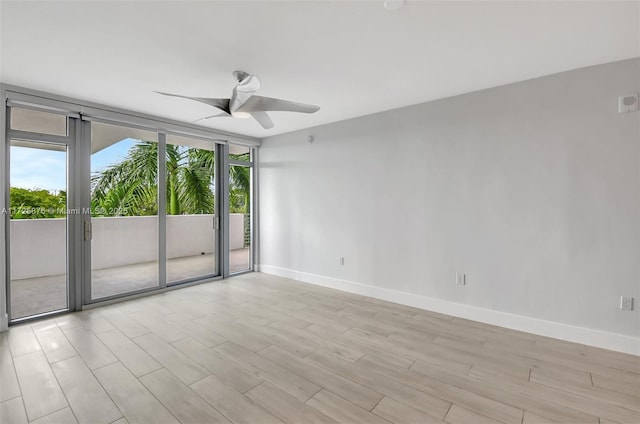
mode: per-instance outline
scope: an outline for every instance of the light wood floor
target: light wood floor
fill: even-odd
[[[640,423],[640,358],[486,325],[257,273],[236,277],[226,282],[210,283],[16,327],[0,335],[0,422],[5,423],[238,423],[420,423],[443,422],[454,424],[567,422],[572,423]]]

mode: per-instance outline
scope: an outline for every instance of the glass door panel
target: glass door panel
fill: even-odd
[[[218,275],[218,264],[216,259],[217,233],[216,228],[215,169],[215,146],[212,142],[172,135],[168,135],[166,149],[167,208],[166,233],[166,267],[167,283],[169,284]]]
[[[231,145],[229,149],[230,164],[229,169],[229,270],[230,274],[251,270],[251,212],[252,174],[250,149],[245,147]]]
[[[14,320],[55,311],[62,311],[68,309],[68,285],[67,212],[67,146],[37,142],[12,140],[10,149],[9,238],[10,264],[10,320]]]
[[[116,296],[159,287],[159,268],[158,171],[158,141],[156,133],[122,126],[91,122],[91,300]]]

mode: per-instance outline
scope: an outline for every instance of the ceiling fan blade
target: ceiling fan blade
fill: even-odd
[[[313,113],[319,110],[319,106],[289,101],[285,100],[253,95],[236,110],[238,111],[251,113],[255,112],[276,111],[282,111],[306,113]]]
[[[194,121],[192,122],[195,123],[213,118],[220,117],[228,117],[232,116],[226,113],[220,113],[218,114],[212,115],[201,118]]]
[[[223,111],[227,114],[230,114],[229,105],[230,99],[212,98],[193,97],[175,94],[163,92],[155,91],[155,93],[167,96],[182,98],[191,100],[203,103],[217,108]]]
[[[273,122],[269,116],[266,112],[256,111],[254,112],[250,112],[251,116],[265,129],[270,129],[274,126]]]

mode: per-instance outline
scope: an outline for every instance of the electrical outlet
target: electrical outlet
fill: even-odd
[[[634,112],[639,109],[639,98],[638,93],[626,96],[619,96],[618,101],[618,113]]]
[[[344,257],[340,257],[339,259],[339,263],[340,265],[344,265]]]
[[[633,310],[633,297],[627,297],[621,296],[620,301],[620,309],[623,310]]]
[[[463,273],[456,273],[456,283],[459,285],[466,285],[466,275]]]

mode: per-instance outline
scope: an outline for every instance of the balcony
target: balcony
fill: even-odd
[[[16,219],[11,221],[11,312],[14,319],[48,311],[67,308],[66,269],[66,219]],[[134,216],[93,218],[92,257],[92,299],[98,299],[148,288],[158,287],[158,216]],[[167,217],[167,280],[169,284],[213,274],[216,267],[213,231],[214,215],[178,215]],[[230,273],[250,269],[250,253],[245,237],[245,214],[230,214]]]

